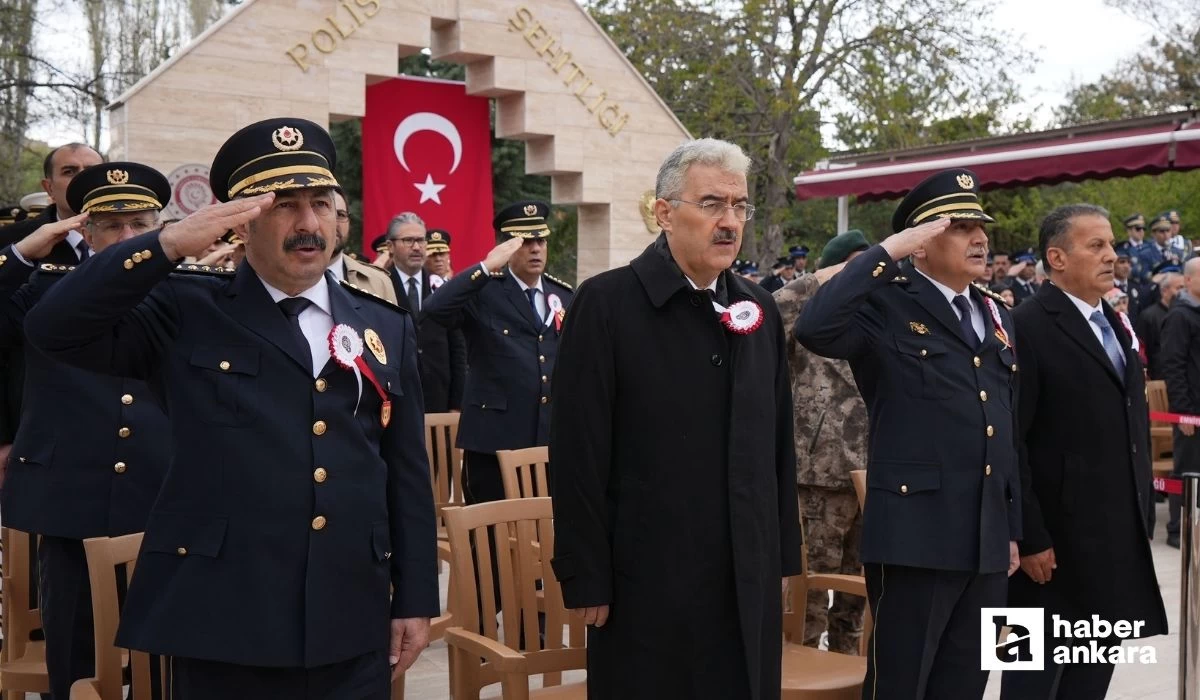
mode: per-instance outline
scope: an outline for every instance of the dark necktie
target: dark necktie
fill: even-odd
[[[81,239],[75,246],[80,262],[86,260],[90,251],[90,247],[86,241]]]
[[[309,343],[302,330],[299,321],[299,315],[312,303],[309,299],[302,297],[283,298],[277,304],[287,318],[293,334],[296,347],[300,352],[300,356],[309,359],[304,365],[311,367],[311,351]]]
[[[960,313],[960,329],[964,339],[971,348],[977,348],[980,343],[972,322],[971,303],[965,295],[958,295],[953,298],[953,303]]]
[[[535,318],[542,319],[536,304],[536,300],[537,288],[530,288],[525,290],[528,299]]]
[[[420,311],[420,300],[419,291],[417,285],[416,277],[410,277],[407,283],[407,294],[410,310],[415,313]]]

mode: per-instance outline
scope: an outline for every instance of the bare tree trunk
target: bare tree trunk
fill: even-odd
[[[106,52],[108,41],[107,3],[103,0],[83,0],[91,58],[91,80],[92,96],[91,103],[92,147],[99,150],[103,126],[103,114],[107,101],[105,70],[107,57]]]
[[[29,88],[13,86],[0,92],[0,197],[5,203],[15,201],[23,193],[19,191],[22,171],[21,162],[26,146],[25,134],[29,124],[28,100],[30,92]],[[37,0],[7,0],[0,9],[0,79],[19,85],[28,84],[31,80],[32,31]]]

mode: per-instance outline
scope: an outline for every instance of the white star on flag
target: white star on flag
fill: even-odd
[[[413,186],[417,188],[421,193],[419,204],[431,200],[440,205],[441,204],[439,192],[447,186],[434,183],[431,174],[428,174],[424,183],[413,183]]]

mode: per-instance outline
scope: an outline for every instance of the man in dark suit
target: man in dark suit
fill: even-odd
[[[427,253],[427,246],[431,244],[423,220],[413,212],[404,212],[394,217],[389,225],[387,239],[393,265],[390,274],[399,305],[410,313],[417,323],[419,360],[426,413],[461,411],[467,370],[466,340],[461,329],[449,328],[428,316],[424,306],[445,280],[441,277],[424,269]],[[435,247],[447,247],[443,240],[432,242]]]
[[[1174,297],[1162,323],[1160,361],[1162,377],[1166,382],[1170,412],[1188,415],[1200,415],[1200,258],[1192,258],[1185,262],[1182,278],[1182,287]],[[1194,426],[1181,424],[1173,427],[1173,468],[1176,477],[1183,473],[1200,471],[1200,439]],[[1181,497],[1173,494],[1169,499],[1169,516],[1166,541],[1169,546],[1178,548],[1180,544],[1180,521]]]
[[[1113,288],[1113,272],[1117,259],[1108,211],[1094,205],[1080,204],[1057,207],[1042,222],[1038,243],[1051,281],[1012,313],[1018,332],[1021,501],[1023,539],[1020,544],[1021,570],[1010,582],[1009,602],[1011,606],[1044,608],[1047,616],[1045,670],[1004,672],[1003,700],[1091,700],[1105,696],[1114,668],[1111,664],[1055,664],[1052,649],[1059,644],[1089,646],[1090,638],[1055,639],[1050,615],[1073,622],[1097,616],[1108,621],[1144,621],[1137,638],[1167,633],[1167,623],[1149,545],[1149,518],[1153,503],[1148,417],[1142,368],[1128,319],[1120,316],[1101,297]],[[1098,639],[1099,645],[1121,644],[1120,638]]]
[[[1147,377],[1152,380],[1163,379],[1161,363],[1162,330],[1166,315],[1174,300],[1183,287],[1183,277],[1178,266],[1165,262],[1153,276],[1150,286],[1143,289],[1142,299],[1147,305],[1138,314],[1135,324],[1135,332],[1140,341],[1145,344],[1145,354],[1147,358]]]
[[[552,233],[545,220],[550,208],[543,202],[523,201],[509,205],[496,216],[493,223],[499,235],[507,240],[493,249],[482,263],[462,270],[430,297],[423,310],[426,316],[450,328],[461,328],[466,336],[469,364],[458,443],[465,451],[465,493],[468,503],[501,500],[505,496],[495,451],[544,445],[548,443],[552,377],[563,320],[572,297],[572,287],[544,273],[547,256],[546,238]]]
[[[73,681],[95,675],[91,597],[83,539],[142,532],[168,463],[169,427],[160,402],[143,382],[85,371],[54,360],[30,346],[24,347],[27,395],[0,504],[6,526],[42,536],[39,546],[39,597],[51,698],[67,698]],[[84,214],[50,223],[0,251],[0,287],[4,313],[0,315],[0,347],[24,346],[23,317],[44,293],[74,266],[44,263],[36,274],[33,261],[45,258],[68,233],[80,229],[91,250],[98,251],[156,227],[158,212],[171,195],[165,176],[137,163],[113,163],[84,169],[66,191],[70,208]]]
[[[102,157],[91,147],[78,143],[70,143],[51,150],[44,159],[42,186],[53,202],[38,214],[0,229],[0,247],[15,243],[47,223],[67,219],[75,215],[67,203],[67,189],[72,178],[85,168],[103,162]],[[24,356],[20,346],[0,352],[0,475],[9,455],[21,418],[22,389],[24,381]],[[59,265],[75,265],[89,254],[82,235],[78,230],[72,230],[66,239],[60,241],[39,261]]]
[[[439,613],[433,504],[426,456],[414,326],[404,311],[326,275],[335,236],[334,143],[324,128],[302,119],[280,118],[252,124],[233,135],[219,151],[210,170],[214,193],[221,202],[161,229],[113,245],[62,279],[25,318],[29,342],[50,356],[83,368],[144,379],[163,396],[170,417],[172,462],[146,528],[142,549],[124,606],[117,644],[172,657],[174,697],[184,700],[227,698],[387,699],[390,678],[408,668],[427,643],[430,617]],[[201,252],[230,228],[245,240],[246,260],[236,271],[176,275],[176,261]]]
[[[820,356],[848,359],[869,413],[869,455],[861,553],[875,625],[862,697],[884,699],[966,700],[983,697],[988,672],[980,670],[980,608],[1004,605],[1008,575],[1016,569],[1020,518],[1014,411],[1016,365],[1013,324],[1005,307],[988,291],[970,285],[985,269],[988,238],[981,224],[994,221],[981,208],[973,172],[954,168],[931,176],[905,195],[891,221],[896,234],[861,254],[818,290],[795,324],[796,340]]]

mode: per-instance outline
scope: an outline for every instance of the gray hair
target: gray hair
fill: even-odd
[[[394,232],[401,226],[407,224],[415,224],[420,226],[425,230],[425,223],[416,213],[407,211],[397,214],[389,223],[388,228],[386,233],[389,240]]]
[[[665,199],[673,199],[681,195],[684,187],[684,176],[689,167],[694,164],[714,166],[726,171],[742,174],[747,174],[752,161],[737,144],[711,138],[704,138],[685,142],[677,147],[663,162],[658,171],[655,190],[656,198]]]
[[[1048,248],[1053,247],[1066,249],[1068,243],[1067,235],[1075,218],[1085,216],[1097,216],[1107,220],[1110,216],[1108,211],[1100,206],[1084,203],[1079,203],[1059,206],[1050,212],[1042,221],[1039,233],[1039,246],[1041,259],[1045,261]]]

